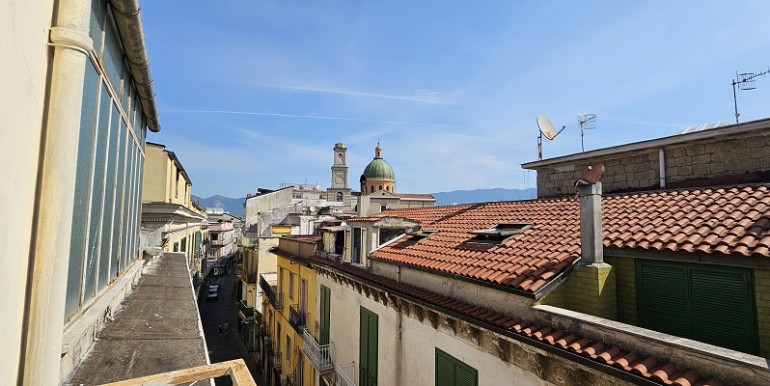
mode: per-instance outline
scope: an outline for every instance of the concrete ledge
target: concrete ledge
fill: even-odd
[[[684,365],[706,376],[717,376],[729,384],[745,384],[770,385],[770,362],[764,358],[688,339],[674,336],[615,321],[547,305],[538,305],[533,307],[539,320],[558,328],[572,332],[628,350],[632,350],[639,354],[651,356],[660,360],[666,360],[678,365]]]
[[[61,351],[60,372],[60,379],[67,379],[86,357],[99,331],[103,328],[106,321],[114,316],[123,301],[132,291],[133,287],[138,281],[142,274],[144,263],[143,259],[137,259],[87,307],[81,313],[65,325]]]

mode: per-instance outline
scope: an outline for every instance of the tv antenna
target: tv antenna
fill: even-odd
[[[744,91],[756,89],[755,83],[755,79],[763,76],[770,73],[770,69],[757,73],[744,73],[738,74],[736,70],[736,78],[732,80],[732,85],[734,101],[734,106],[736,123],[739,123],[739,114],[737,106],[737,97],[736,86],[738,86],[738,90]]]
[[[544,135],[548,140],[553,140],[567,127],[564,126],[557,132],[553,124],[549,118],[544,115],[537,115],[536,122],[539,129],[539,133],[537,141],[538,147],[538,160],[542,160],[543,156],[542,153],[542,139]]]
[[[585,151],[584,144],[584,130],[590,129],[594,129],[596,128],[595,124],[596,114],[584,114],[578,113],[577,116],[578,121],[581,131],[581,148],[583,152]]]

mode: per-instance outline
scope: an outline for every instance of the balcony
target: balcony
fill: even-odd
[[[254,320],[254,308],[252,307],[248,307],[245,302],[242,300],[238,303],[238,310],[240,318],[244,321],[246,321],[250,322]]]
[[[355,375],[355,365],[354,363],[343,366],[337,365],[333,368],[335,368],[335,386],[356,386],[356,383],[351,380],[351,375],[347,374],[350,370]],[[345,368],[349,369],[348,371],[347,372]],[[356,376],[352,375],[353,379]]]
[[[280,372],[281,368],[281,352],[279,351],[273,354],[271,358],[272,364],[273,369]]]
[[[241,274],[242,280],[246,282],[248,284],[254,284],[258,281],[256,281],[257,274],[255,273],[244,273],[246,274]],[[236,274],[238,274],[237,270],[236,269]]]
[[[315,369],[321,373],[333,370],[334,366],[331,356],[330,348],[331,344],[319,345],[308,329],[303,329],[303,337],[304,345],[303,350],[309,360]]]
[[[288,308],[290,309],[289,321],[293,328],[299,333],[300,333],[305,329],[306,319],[307,314],[298,309],[298,305],[292,305]]]
[[[265,281],[264,277],[260,277],[259,284],[263,292],[264,296],[266,296],[274,309],[278,310],[283,308],[282,297],[280,293],[276,293],[270,285]]]

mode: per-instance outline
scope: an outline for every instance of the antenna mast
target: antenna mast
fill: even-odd
[[[756,89],[755,83],[755,79],[763,76],[770,73],[770,67],[768,70],[757,73],[744,73],[738,74],[736,70],[736,78],[732,80],[732,85],[734,101],[734,106],[736,123],[739,123],[739,114],[737,106],[737,97],[736,86],[738,86],[738,90],[742,90],[743,91]]]
[[[584,130],[589,129],[595,129],[595,124],[596,114],[581,114],[577,114],[578,120],[579,125],[581,130],[581,148],[583,153],[585,151],[584,142]]]

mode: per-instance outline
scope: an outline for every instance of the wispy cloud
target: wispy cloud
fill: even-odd
[[[417,90],[410,96],[382,94],[349,90],[295,86],[262,85],[256,85],[259,87],[308,92],[363,97],[397,100],[430,104],[455,105],[455,103],[441,100],[439,91],[425,89]]]
[[[161,109],[161,112],[178,113],[203,114],[218,114],[241,115],[263,116],[287,118],[308,119],[330,120],[380,124],[395,125],[429,126],[444,127],[451,127],[460,128],[465,126],[441,123],[421,122],[392,121],[376,120],[329,116],[292,114],[263,112],[241,111],[221,110],[195,110],[173,109]]]

